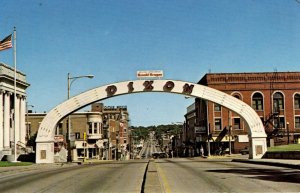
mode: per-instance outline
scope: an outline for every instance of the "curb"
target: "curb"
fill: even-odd
[[[295,169],[300,169],[300,165],[298,164],[294,164],[278,162],[264,161],[253,160],[239,159],[233,159],[232,162],[251,163],[249,164],[252,164],[265,165],[281,167],[283,167]]]

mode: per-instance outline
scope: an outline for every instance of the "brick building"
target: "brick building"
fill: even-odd
[[[129,159],[128,144],[130,144],[129,131],[128,132],[129,124],[129,114],[127,108],[127,106],[104,106],[103,103],[93,103],[91,109],[92,112],[100,112],[102,113],[104,129],[105,130],[107,131],[105,137],[111,141],[107,141],[106,145],[108,145],[109,144],[112,149],[112,153],[110,155],[111,159],[115,159],[116,152],[118,152],[118,159],[124,158],[125,155]]]
[[[204,85],[222,91],[239,99],[251,106],[261,118],[268,136],[267,141],[269,145],[277,145],[297,142],[300,134],[300,72],[267,72],[265,73],[213,73],[205,74],[198,84]],[[186,141],[199,139],[195,146],[203,145],[207,148],[209,138],[210,149],[212,153],[220,146],[225,149],[230,147],[231,152],[237,152],[249,146],[248,133],[248,128],[244,121],[234,112],[232,112],[219,105],[196,98],[195,103],[196,120],[194,126],[198,132],[194,132],[193,139],[186,139]],[[186,122],[190,121],[186,118]]]
[[[96,103],[91,105],[91,111],[85,112],[75,112],[70,115],[71,127],[71,134],[72,160],[83,160],[84,158],[91,159],[119,159],[125,157],[127,154],[126,149],[128,142],[127,138],[128,118],[129,115],[127,111],[127,107],[122,106],[122,107],[105,106],[101,103]],[[66,156],[65,152],[67,147],[67,141],[68,119],[67,117],[58,122],[55,134],[55,162],[61,162],[66,161]],[[32,136],[36,134],[41,123],[46,114],[47,113],[35,113],[29,112],[26,117],[27,126],[29,135]],[[118,151],[118,157],[116,156]]]

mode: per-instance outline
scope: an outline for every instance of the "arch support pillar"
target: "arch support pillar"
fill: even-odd
[[[267,150],[267,146],[266,137],[253,137],[249,136],[249,147],[250,145],[249,152],[249,159],[260,159],[264,155]]]
[[[54,141],[50,141],[46,142],[37,142],[36,145],[36,163],[54,163]]]

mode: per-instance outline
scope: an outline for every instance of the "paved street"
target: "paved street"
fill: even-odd
[[[300,174],[299,170],[279,167],[253,164],[231,162],[231,159],[190,159],[180,158],[178,159],[166,159],[156,160],[155,163],[161,183],[166,193],[167,192],[198,192],[299,192],[300,188]]]
[[[16,168],[6,171],[0,170],[0,183],[1,185],[0,192],[79,192],[141,192],[143,177],[147,165],[147,161],[136,161],[132,162],[128,161],[129,162],[117,162],[97,163],[82,165],[67,166],[63,165],[51,166],[44,165],[37,168],[33,166],[22,170],[22,167]]]
[[[107,162],[94,163],[81,165],[56,164],[44,165],[37,165],[22,167],[14,167],[0,168],[0,181],[1,187],[0,192],[133,192],[168,192],[254,192],[299,192],[300,188],[300,173],[298,169],[293,169],[248,163],[232,162],[230,158],[207,159],[201,158],[176,158],[172,159],[140,160],[129,161]],[[144,179],[145,170],[147,172]]]

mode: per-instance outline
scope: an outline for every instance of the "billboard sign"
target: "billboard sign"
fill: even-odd
[[[163,71],[161,70],[149,70],[147,71],[137,71],[137,78],[162,78],[163,76]]]
[[[197,126],[193,129],[195,129],[195,133],[206,133],[206,127],[201,126],[203,127],[201,127]]]

